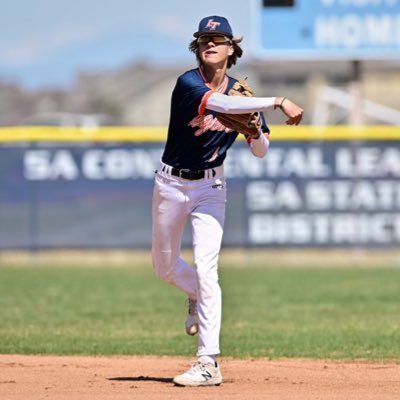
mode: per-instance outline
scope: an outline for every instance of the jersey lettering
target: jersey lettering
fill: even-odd
[[[189,126],[194,127],[200,127],[194,133],[195,136],[198,136],[209,130],[212,131],[228,132],[233,132],[233,130],[224,126],[218,119],[211,114],[205,115],[199,115],[194,118],[190,121]]]

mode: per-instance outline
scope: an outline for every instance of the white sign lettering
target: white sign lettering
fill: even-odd
[[[77,166],[71,153],[67,151],[61,150],[54,153],[48,150],[29,150],[25,153],[24,162],[24,175],[27,180],[53,180],[60,179],[73,180],[78,178],[79,174],[78,166]]]
[[[315,18],[315,45],[319,48],[331,48],[342,47],[348,49],[364,47],[369,47],[380,46],[385,47],[400,46],[400,20],[398,15],[392,15],[388,14],[380,15],[368,15],[363,17],[356,14],[349,14],[342,16],[332,15],[324,16],[322,15]]]
[[[311,146],[306,148],[290,148],[286,149],[278,148],[271,148],[268,153],[267,157],[260,159],[254,157],[247,148],[230,150],[229,156],[227,158],[224,165],[226,176],[231,177],[243,177],[260,178],[265,176],[274,177],[288,177],[292,176],[307,177],[327,177],[332,173],[331,168],[324,159],[324,155],[321,148]]]
[[[114,179],[152,178],[159,163],[160,155],[158,151],[139,149],[132,150],[118,149],[90,149],[83,153],[80,164],[74,160],[71,150],[28,150],[24,155],[24,175],[27,180],[49,180],[64,179],[71,180],[78,179],[81,175],[85,178],[91,180]]]
[[[249,238],[253,244],[300,244],[313,243],[324,244],[331,243],[339,245],[361,243],[378,243],[383,244],[400,240],[400,214],[354,214],[350,213],[342,214],[311,214],[299,213],[297,214],[252,214],[249,218]]]
[[[336,172],[339,176],[348,177],[361,177],[365,176],[372,177],[377,177],[389,175],[400,177],[400,149],[393,147],[382,148],[374,147],[363,147],[355,149],[345,148],[339,148],[336,152],[336,159],[335,163],[336,167]]]

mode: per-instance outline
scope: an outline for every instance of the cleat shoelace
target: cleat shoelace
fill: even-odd
[[[206,371],[206,367],[205,366],[201,361],[198,361],[192,364],[192,370],[195,371],[202,371],[202,372]]]

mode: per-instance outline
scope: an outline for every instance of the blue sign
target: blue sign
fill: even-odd
[[[235,143],[223,165],[229,186],[224,245],[246,247],[311,247],[400,248],[400,141],[366,140],[279,141],[276,137],[267,157],[261,159],[254,157],[244,143]],[[151,248],[151,207],[154,176],[154,170],[158,169],[163,143],[77,143],[42,143],[0,146],[0,249],[97,248]],[[182,243],[185,248],[191,245],[190,230],[186,230]]]
[[[254,56],[271,59],[317,60],[330,59],[360,60],[365,59],[400,59],[400,0],[294,0],[292,7],[268,7],[268,1],[253,0],[253,32]]]

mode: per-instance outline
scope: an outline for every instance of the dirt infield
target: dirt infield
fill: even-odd
[[[0,400],[27,399],[31,400],[44,399],[60,400],[91,399],[128,399],[175,400],[186,399],[251,400],[255,399],[282,400],[345,399],[375,400],[400,399],[400,363],[343,363],[327,361],[297,360],[236,360],[222,359],[221,364],[224,382],[220,387],[186,388],[175,387],[172,382],[172,377],[188,367],[190,360],[182,358],[132,357],[72,357],[0,355]]]

